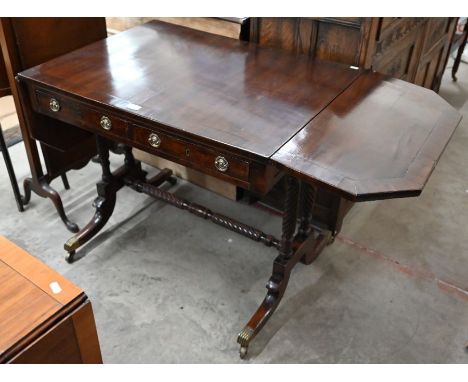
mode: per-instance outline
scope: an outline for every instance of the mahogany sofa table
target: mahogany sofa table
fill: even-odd
[[[91,221],[65,244],[69,262],[78,248],[95,236],[108,220],[114,209],[117,191],[125,185],[181,208],[278,250],[264,300],[238,336],[242,357],[246,355],[249,344],[276,309],[285,291],[292,268],[300,261],[309,265],[333,238],[333,233],[311,227],[311,215],[316,188],[322,188],[355,202],[419,195],[460,120],[460,115],[434,92],[399,80],[345,65],[318,61],[305,56],[293,55],[251,43],[239,41],[160,22],[150,22],[67,54],[19,74],[23,104],[29,112],[60,120],[96,133],[103,178],[97,185],[98,196],[94,204],[96,211]],[[170,170],[163,170],[153,179],[146,180],[146,175],[132,155],[132,146],[222,179],[259,195],[265,195],[281,177],[286,176],[285,208],[280,239],[176,196],[158,187],[164,182],[173,180]],[[116,142],[125,145],[125,164],[113,173],[109,169],[109,147]]]

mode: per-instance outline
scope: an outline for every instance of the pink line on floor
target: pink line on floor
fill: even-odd
[[[367,247],[354,241],[350,238],[343,235],[339,234],[336,239],[359,250],[360,252],[384,262],[399,272],[418,279],[430,282],[435,282],[438,288],[447,293],[458,298],[468,302],[468,291],[451,283],[438,278],[436,275],[429,271],[415,269],[407,265],[403,264],[392,258],[376,250]]]

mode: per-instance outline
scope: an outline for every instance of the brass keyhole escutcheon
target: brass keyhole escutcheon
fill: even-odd
[[[221,172],[226,172],[229,166],[229,164],[226,158],[222,156],[217,156],[214,163],[216,168]]]
[[[100,124],[102,128],[106,130],[110,130],[112,127],[112,123],[110,119],[106,116],[102,116],[100,120]]]
[[[155,148],[158,148],[161,144],[161,140],[157,134],[153,133],[151,133],[148,138],[148,141],[151,146]]]
[[[190,150],[191,149],[187,148],[186,147],[185,152],[186,157],[190,157]]]
[[[54,112],[58,112],[59,111],[61,107],[59,102],[55,98],[51,98],[49,104],[50,110]]]

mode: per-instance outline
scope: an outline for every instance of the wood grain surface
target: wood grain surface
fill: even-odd
[[[269,48],[261,48],[256,45],[161,22],[151,22],[110,37],[26,71],[21,74],[58,90],[84,98],[98,105],[103,104],[161,124],[178,132],[185,132],[268,158],[350,84],[360,73],[342,64],[322,62],[306,57],[299,57]]]
[[[274,161],[283,165],[288,170],[309,181],[318,181],[323,185],[340,191],[348,198],[358,201],[419,195],[461,118],[458,112],[434,92],[400,80],[393,79],[377,73],[366,72],[316,118],[271,157]]]
[[[55,316],[65,307],[83,295],[83,291],[68,280],[42,263],[22,249],[0,235],[0,356],[19,341],[32,334],[36,329]],[[53,282],[60,287],[60,291],[54,291],[51,286]]]
[[[290,54],[281,51],[160,22],[150,22],[73,52],[21,73],[20,77],[29,84],[29,90],[37,111],[134,146],[211,174],[216,174],[233,183],[252,190],[252,184],[274,184],[264,176],[272,166],[337,193],[351,200],[360,201],[419,195],[460,120],[460,115],[435,93],[412,84],[368,71],[355,70],[345,65],[320,61],[307,56]],[[232,161],[232,170],[220,174],[213,165],[213,157],[221,155]],[[147,144],[151,131],[162,135],[161,145],[154,149]],[[101,115],[109,116],[114,124],[111,130],[103,130],[98,124]],[[48,107],[48,101],[55,97],[62,103],[63,110],[52,112]],[[197,145],[206,144],[199,152],[204,154],[190,159],[191,143]],[[262,163],[256,170],[250,164],[250,160]],[[239,157],[223,151],[234,148]],[[45,99],[37,98],[41,91],[46,93]],[[266,192],[270,186],[255,187]],[[174,142],[181,138],[184,142],[177,146]]]

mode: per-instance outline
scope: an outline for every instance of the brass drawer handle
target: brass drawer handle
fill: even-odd
[[[160,147],[161,143],[161,140],[157,134],[153,133],[151,133],[148,138],[148,140],[149,144],[153,147],[156,148]]]
[[[111,130],[112,126],[112,123],[110,119],[106,116],[102,116],[100,120],[100,124],[103,129],[107,130]]]
[[[53,112],[57,112],[59,111],[61,107],[59,102],[55,98],[51,98],[49,104],[50,110]]]
[[[216,168],[221,172],[226,172],[229,166],[229,164],[226,158],[222,156],[217,156],[214,163]]]

